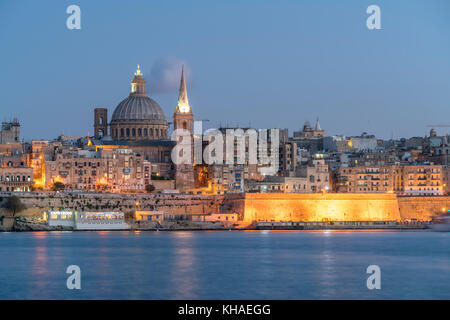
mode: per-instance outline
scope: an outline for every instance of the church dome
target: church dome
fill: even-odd
[[[138,65],[138,67],[133,80],[131,83],[131,92],[129,96],[121,102],[119,104],[114,110],[111,121],[112,124],[117,123],[137,122],[141,123],[144,122],[148,124],[167,124],[165,116],[161,108],[157,102],[150,98],[149,98],[145,88],[145,81]]]
[[[131,93],[127,98],[120,102],[113,112],[110,124],[110,130],[112,139],[117,140],[154,140],[167,139],[168,135],[168,124],[164,114],[159,104],[148,96],[145,87],[145,80],[138,66],[138,68],[131,83]]]
[[[161,108],[157,102],[147,96],[137,95],[132,94],[122,101],[115,109],[112,116],[111,122],[146,122],[154,124],[165,124],[166,122],[165,116]]]

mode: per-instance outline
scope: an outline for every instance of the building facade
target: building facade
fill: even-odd
[[[6,191],[7,192],[26,192],[31,191],[33,183],[33,169],[28,167],[14,167],[0,167],[0,192]]]
[[[7,122],[3,122],[1,126],[0,135],[0,144],[9,143],[19,143],[20,141],[20,124],[18,120],[16,119],[11,120],[13,121]]]
[[[66,189],[96,192],[134,192],[139,191],[144,192],[146,184],[149,184],[151,180],[151,164],[144,160],[142,156],[134,153],[129,149],[123,149],[107,150],[99,149],[98,151],[84,150],[61,152],[56,153],[53,160],[46,160],[45,181],[45,188],[50,189],[56,181],[63,183]]]
[[[445,193],[444,178],[444,167],[440,165],[424,164],[422,165],[393,165],[371,166],[365,166],[343,167],[339,168],[337,187],[337,192],[364,193],[394,193],[402,195],[421,196],[432,195],[430,196],[442,195]]]

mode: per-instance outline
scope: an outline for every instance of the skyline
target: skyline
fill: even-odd
[[[2,120],[19,117],[24,139],[51,139],[62,133],[69,135],[93,135],[92,109],[99,107],[108,108],[109,114],[129,93],[129,84],[138,63],[147,81],[147,91],[161,106],[167,119],[171,119],[178,97],[173,81],[178,85],[181,63],[187,68],[189,99],[196,119],[210,119],[209,126],[230,125],[288,128],[291,134],[309,120],[312,124],[318,116],[327,134],[358,135],[365,131],[384,139],[426,135],[430,130],[425,125],[447,123],[442,119],[450,117],[450,83],[447,78],[450,71],[450,23],[446,17],[450,4],[442,0],[427,4],[370,0],[366,1],[348,1],[344,6],[326,0],[321,3],[284,1],[280,4],[250,1],[242,4],[235,1],[210,4],[205,1],[165,5],[160,3],[135,1],[128,8],[115,1],[107,6],[76,0],[82,11],[82,30],[68,30],[65,25],[67,6],[74,3],[69,1],[43,6],[29,1],[0,3],[0,42],[7,45],[0,53],[0,59],[4,62],[0,76],[0,85],[3,89]],[[380,4],[382,15],[382,30],[368,30],[365,26],[367,15],[365,9],[372,4]],[[436,127],[439,135],[447,132]],[[233,13],[233,25],[227,22]]]

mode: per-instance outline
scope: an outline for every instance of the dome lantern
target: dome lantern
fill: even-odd
[[[168,133],[168,125],[164,113],[158,103],[149,97],[145,87],[145,80],[138,64],[137,70],[131,82],[131,92],[129,96],[119,103],[113,112],[110,127],[111,136],[113,139],[128,140],[152,140],[167,139]]]
[[[147,95],[145,87],[145,79],[143,78],[143,74],[141,73],[139,64],[138,64],[136,73],[134,73],[134,77],[131,83],[131,91],[130,95]]]

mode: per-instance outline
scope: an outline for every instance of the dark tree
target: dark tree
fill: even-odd
[[[53,185],[52,189],[55,191],[63,191],[65,189],[65,185],[61,182],[55,182]]]
[[[155,190],[155,186],[151,184],[149,184],[145,186],[145,189],[147,193],[151,193]]]
[[[4,207],[9,210],[13,212],[13,216],[15,216],[17,212],[19,212],[25,209],[26,208],[25,206],[17,196],[12,196],[7,199],[7,200]]]

